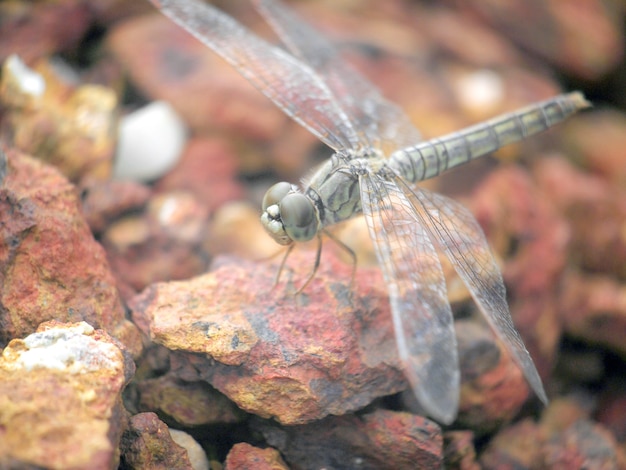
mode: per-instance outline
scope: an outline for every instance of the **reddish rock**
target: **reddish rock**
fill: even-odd
[[[330,250],[324,255],[317,274],[303,292],[294,297],[294,292],[311,272],[314,254],[297,248],[282,273],[280,284],[273,286],[278,264],[256,263],[222,259],[209,274],[187,281],[153,285],[132,301],[133,316],[153,341],[177,352],[172,358],[172,371],[185,381],[206,380],[245,410],[263,417],[273,417],[283,424],[305,423],[332,414],[343,414],[363,407],[375,398],[402,390],[407,385],[397,365],[396,349],[385,288],[378,269],[360,270],[350,289],[351,267],[337,260]]]
[[[565,329],[569,335],[590,343],[600,344],[613,350],[623,356],[626,355],[626,345],[624,341],[626,334],[626,286],[607,276],[582,274],[572,272],[566,277],[564,282],[559,313]]]
[[[599,176],[584,173],[562,158],[550,158],[539,162],[535,168],[536,177],[543,192],[549,196],[552,202],[565,216],[572,228],[571,260],[588,270],[615,275],[622,280],[626,280],[626,237],[624,237],[624,220],[626,220],[626,189]]]
[[[238,443],[232,447],[226,459],[224,466],[224,470],[246,470],[250,469],[261,470],[289,470],[289,468],[285,463],[277,450],[270,448],[261,449],[246,443]]]
[[[569,427],[561,434],[552,438],[545,446],[543,450],[543,467],[558,470],[568,470],[578,468],[584,468],[604,470],[616,470],[625,468],[626,460],[623,453],[619,448],[613,436],[603,427],[588,420],[579,420]]]
[[[585,405],[574,399],[568,398],[553,401],[544,413],[540,423],[536,424],[529,420],[522,421],[502,430],[492,439],[481,457],[480,462],[484,469],[542,468],[559,469],[585,468],[612,469],[625,468],[624,453],[609,432],[600,425],[593,422],[588,418],[589,412]]]
[[[473,17],[479,17],[510,40],[578,78],[589,80],[599,79],[613,69],[622,60],[623,48],[623,33],[621,29],[620,16],[601,0],[588,0],[583,3],[572,3],[555,0],[544,2],[525,2],[521,0],[504,2],[495,0],[462,2],[450,1]]]
[[[120,344],[102,330],[95,330],[85,322],[64,324],[51,321],[42,325],[36,332],[25,338],[12,340],[4,350],[0,359],[0,459],[0,468],[30,468],[117,469],[119,456],[118,447],[125,424],[125,415],[121,398],[122,389],[134,372],[134,365],[129,356],[125,356]]]
[[[503,272],[513,319],[541,375],[545,379],[553,367],[561,331],[556,311],[558,286],[566,263],[570,237],[569,227],[553,206],[547,201],[545,195],[534,185],[527,172],[519,168],[509,167],[496,170],[481,184],[471,201],[471,207],[483,229],[496,256],[504,260]]]
[[[110,178],[117,133],[117,97],[113,90],[99,85],[74,85],[63,79],[50,63],[41,60],[34,69],[46,84],[41,96],[24,89],[24,74],[16,72],[19,68],[13,58],[4,62],[0,84],[0,104],[6,110],[1,122],[4,140],[24,152],[57,166],[64,175],[75,182],[84,177],[96,178],[101,180]]]
[[[237,165],[235,152],[226,141],[214,138],[192,138],[188,143],[177,165],[156,183],[156,191],[161,192],[168,192],[176,190],[185,190],[191,192],[198,201],[208,206],[210,212],[230,201],[241,199],[243,195],[243,190],[237,179]]]
[[[55,169],[16,151],[7,151],[8,161],[7,175],[0,187],[0,325],[0,345],[6,344],[11,338],[22,337],[34,331],[41,322],[52,319],[63,321],[85,320],[95,327],[104,329],[123,343],[134,355],[138,355],[142,347],[139,334],[135,326],[128,321],[102,248],[94,239],[79,210],[75,188]]]
[[[476,460],[476,453],[474,445],[474,434],[470,431],[449,431],[444,434],[444,454],[445,468],[448,470],[480,470],[480,466]]]
[[[626,394],[624,390],[624,384],[620,384],[619,390],[610,390],[603,394],[598,407],[597,418],[598,422],[608,429],[619,442],[623,444],[626,440]]]
[[[455,324],[458,344],[462,382],[458,421],[459,425],[470,428],[480,434],[491,432],[514,418],[529,396],[529,388],[520,369],[500,343],[495,340],[493,334],[485,324],[470,320],[458,320]]]
[[[267,233],[260,222],[260,205],[252,205],[246,202],[233,202],[221,206],[212,216],[212,222],[206,242],[212,253],[227,254],[246,259],[255,260],[271,259],[276,256],[280,256],[282,249]]]
[[[81,182],[80,186],[82,206],[82,213],[93,232],[100,233],[113,221],[129,211],[136,210],[144,207],[151,195],[151,191],[148,187],[136,182],[126,181],[103,181],[87,179]]]
[[[245,416],[232,402],[204,382],[189,383],[175,379],[169,376],[165,376],[158,378],[139,381],[137,385],[137,390],[139,395],[138,408],[145,410],[157,411],[161,414],[183,427],[192,427],[202,425],[236,423],[242,421]]]
[[[183,470],[196,470],[192,466],[186,450],[174,442],[166,424],[159,420],[155,413],[141,413],[133,416],[130,420],[128,428],[123,434],[120,447],[122,455],[121,459],[123,468],[141,470],[145,469],[162,470],[178,469]]]
[[[545,438],[538,424],[534,423],[531,419],[526,419],[506,428],[502,430],[491,439],[487,448],[482,454],[480,458],[480,464],[483,469],[488,470],[511,470],[521,468],[525,469],[536,468],[541,468],[540,463],[542,459],[541,450]]]
[[[440,427],[426,418],[407,413],[384,410],[378,410],[359,417],[355,416],[329,417],[308,425],[281,427],[267,423],[258,424],[268,443],[279,450],[289,465],[294,469],[345,468],[373,469],[390,468],[399,470],[421,468],[440,468],[443,461],[443,440]]]
[[[0,17],[2,21],[0,28],[0,62],[4,61],[10,54],[18,54],[28,62],[73,48],[80,40],[88,29],[91,18],[87,4],[80,0],[62,0],[49,3],[13,2],[0,2]]]
[[[626,157],[624,153],[626,146],[626,116],[621,111],[606,109],[600,109],[590,113],[583,113],[575,119],[567,123],[567,131],[564,135],[569,152],[585,170],[589,171],[623,188],[626,187]]]
[[[129,215],[118,220],[109,226],[102,236],[102,243],[106,251],[111,266],[121,285],[129,286],[130,290],[137,291],[154,282],[176,279],[184,279],[206,271],[210,258],[203,245],[207,233],[208,213],[206,206],[199,203],[190,193],[182,191],[175,191],[159,194],[151,199],[143,213]]]
[[[136,85],[153,98],[167,100],[195,131],[217,130],[234,132],[238,135],[264,140],[268,140],[277,136],[287,118],[283,113],[205,46],[162,15],[156,14],[135,18],[119,24],[110,30],[107,42],[110,50],[116,59],[126,67]]]

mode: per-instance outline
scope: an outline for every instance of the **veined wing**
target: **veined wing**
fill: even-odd
[[[457,348],[452,314],[447,295],[445,280],[438,256],[429,234],[420,224],[410,201],[394,182],[375,174],[364,173],[360,177],[360,189],[363,211],[382,271],[389,290],[389,296],[399,355],[405,369],[405,373],[420,403],[428,414],[442,422],[449,423],[455,418],[459,399],[459,378]]]
[[[519,334],[515,328],[508,308],[504,283],[499,269],[494,259],[482,230],[471,212],[459,203],[451,199],[418,187],[411,187],[400,178],[396,178],[405,194],[411,202],[420,218],[420,222],[428,231],[431,238],[437,241],[440,249],[446,255],[469,290],[473,298],[493,330],[506,346],[514,359],[521,368],[529,384],[544,404],[548,401],[540,378],[532,360]]]
[[[399,107],[382,97],[377,88],[343,60],[335,47],[312,27],[276,0],[253,0],[260,12],[272,26],[292,53],[311,66],[324,80],[349,115],[357,131],[365,134],[371,145],[382,149],[387,156],[394,151],[414,145],[421,140],[420,134],[403,111]]]
[[[273,46],[251,32],[231,17],[212,6],[196,0],[150,0],[162,12],[189,32],[236,68],[243,76],[287,114],[336,151],[362,146],[366,144],[355,131],[347,115],[322,79],[315,73],[313,69],[281,49]]]

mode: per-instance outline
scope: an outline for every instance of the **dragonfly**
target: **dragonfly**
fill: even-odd
[[[333,154],[302,187],[286,182],[277,183],[266,192],[263,200],[261,222],[269,234],[282,246],[319,238],[317,261],[321,247],[321,236],[331,226],[363,213],[387,287],[398,353],[407,380],[425,413],[446,425],[455,419],[459,404],[460,375],[453,317],[440,256],[446,257],[468,289],[491,329],[507,348],[536,395],[547,405],[547,397],[540,377],[509,312],[503,278],[479,224],[467,208],[452,199],[420,187],[417,183],[502,147],[545,130],[591,104],[578,92],[563,94],[436,139],[425,141],[400,107],[385,99],[374,85],[352,68],[328,39],[277,0],[252,0],[253,5],[278,35],[284,47],[269,43],[217,8],[197,0],[150,0],[159,10],[227,61],[278,107],[332,149]]]

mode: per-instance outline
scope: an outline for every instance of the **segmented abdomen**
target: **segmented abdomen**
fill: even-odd
[[[592,106],[579,91],[560,95],[546,101],[534,104],[520,110],[500,116],[490,120],[444,136],[421,143],[415,146],[396,151],[390,157],[388,165],[408,181],[413,183],[434,177],[449,169],[494,151],[501,147],[541,132],[562,121],[579,110]]]

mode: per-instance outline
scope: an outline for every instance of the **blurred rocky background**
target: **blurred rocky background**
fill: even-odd
[[[319,273],[301,294],[294,294],[312,270],[316,244],[297,246],[275,285],[280,262],[279,248],[264,232],[258,219],[263,192],[276,181],[298,181],[332,153],[286,116],[215,55],[156,11],[147,0],[4,0],[0,6],[0,468],[257,469],[379,468],[520,469],[626,469],[626,65],[624,59],[626,1],[484,0],[293,1],[290,5],[339,46],[349,61],[406,111],[425,138],[435,137],[568,90],[581,89],[595,106],[556,128],[423,184],[463,202],[473,211],[484,230],[502,268],[513,318],[542,376],[551,402],[546,409],[531,395],[516,365],[475,314],[475,308],[460,281],[450,275],[449,292],[455,316],[463,374],[459,418],[447,428],[421,416],[398,366],[385,289],[362,218],[338,226],[334,234],[356,252],[359,260],[353,280],[350,258],[332,240],[325,241]],[[246,0],[214,2],[261,35],[276,40]]]

